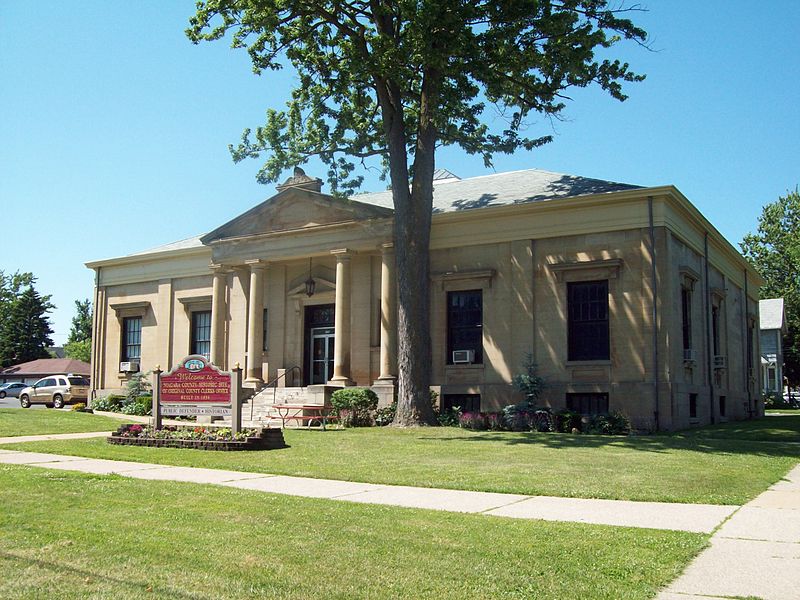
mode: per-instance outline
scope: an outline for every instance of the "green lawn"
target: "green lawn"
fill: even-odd
[[[111,418],[85,413],[47,409],[31,409],[11,408],[9,409],[0,409],[0,437],[47,434],[72,433],[115,430],[123,421]]]
[[[526,433],[473,432],[456,428],[393,429],[377,428],[320,431],[286,430],[287,449],[257,452],[229,453],[163,448],[140,448],[108,445],[103,439],[40,442],[2,446],[16,449],[185,466],[195,466],[377,483],[557,496],[721,504],[744,504],[784,476],[800,459],[800,444],[783,443],[800,431],[799,417],[771,417],[758,421],[672,435],[617,437]]]
[[[677,576],[706,543],[706,535],[580,524],[527,521],[289,497],[212,486],[89,475],[0,464],[0,597],[8,600],[26,598],[287,598],[428,598],[647,599]]]
[[[730,422],[712,426],[708,426],[678,433],[674,436],[695,439],[723,439],[774,442],[785,442],[800,443],[800,413],[780,415],[774,413],[762,419]]]

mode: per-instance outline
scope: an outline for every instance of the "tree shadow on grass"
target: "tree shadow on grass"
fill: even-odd
[[[93,580],[111,582],[115,585],[115,591],[122,597],[142,597],[163,595],[165,597],[176,598],[197,599],[198,595],[183,592],[179,590],[152,582],[116,577],[107,571],[100,572],[84,569],[77,567],[74,561],[65,559],[65,564],[59,563],[57,559],[42,560],[0,551],[0,557],[10,561],[22,563],[22,568],[34,565],[42,569],[46,572],[56,572],[75,576],[89,583]]]
[[[678,434],[660,434],[640,436],[613,436],[526,432],[492,432],[470,433],[445,437],[431,436],[418,436],[420,440],[446,443],[449,442],[490,443],[514,446],[537,446],[552,449],[584,449],[614,447],[620,449],[644,452],[663,453],[679,450],[704,453],[735,454],[775,457],[791,457],[800,458],[800,444],[746,439],[741,440]]]

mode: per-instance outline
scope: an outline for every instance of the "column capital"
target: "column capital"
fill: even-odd
[[[345,247],[340,249],[335,249],[330,251],[330,254],[336,257],[337,261],[349,260],[354,253],[354,252]]]
[[[232,271],[231,267],[229,265],[225,265],[221,264],[211,263],[209,266],[210,270],[215,274],[226,274]]]
[[[391,242],[386,242],[381,244],[381,251],[383,254],[387,254],[394,253],[394,242],[389,241]]]
[[[251,270],[263,270],[269,267],[269,263],[261,259],[255,258],[257,259],[248,259],[244,261],[245,265],[250,267]]]

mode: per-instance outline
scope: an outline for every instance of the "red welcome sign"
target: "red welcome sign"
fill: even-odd
[[[201,356],[196,355],[185,358],[176,369],[159,377],[159,398],[161,403],[178,404],[231,404],[231,375],[220,371],[210,364]]]

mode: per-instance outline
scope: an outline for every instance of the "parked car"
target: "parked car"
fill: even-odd
[[[0,400],[7,396],[12,397],[19,397],[20,391],[27,387],[27,384],[20,382],[10,382],[8,383],[0,384]]]
[[[62,408],[68,403],[88,401],[89,381],[82,375],[55,375],[44,377],[29,387],[24,388],[19,394],[20,403],[23,408],[28,408],[33,404],[44,404],[49,407]]]

